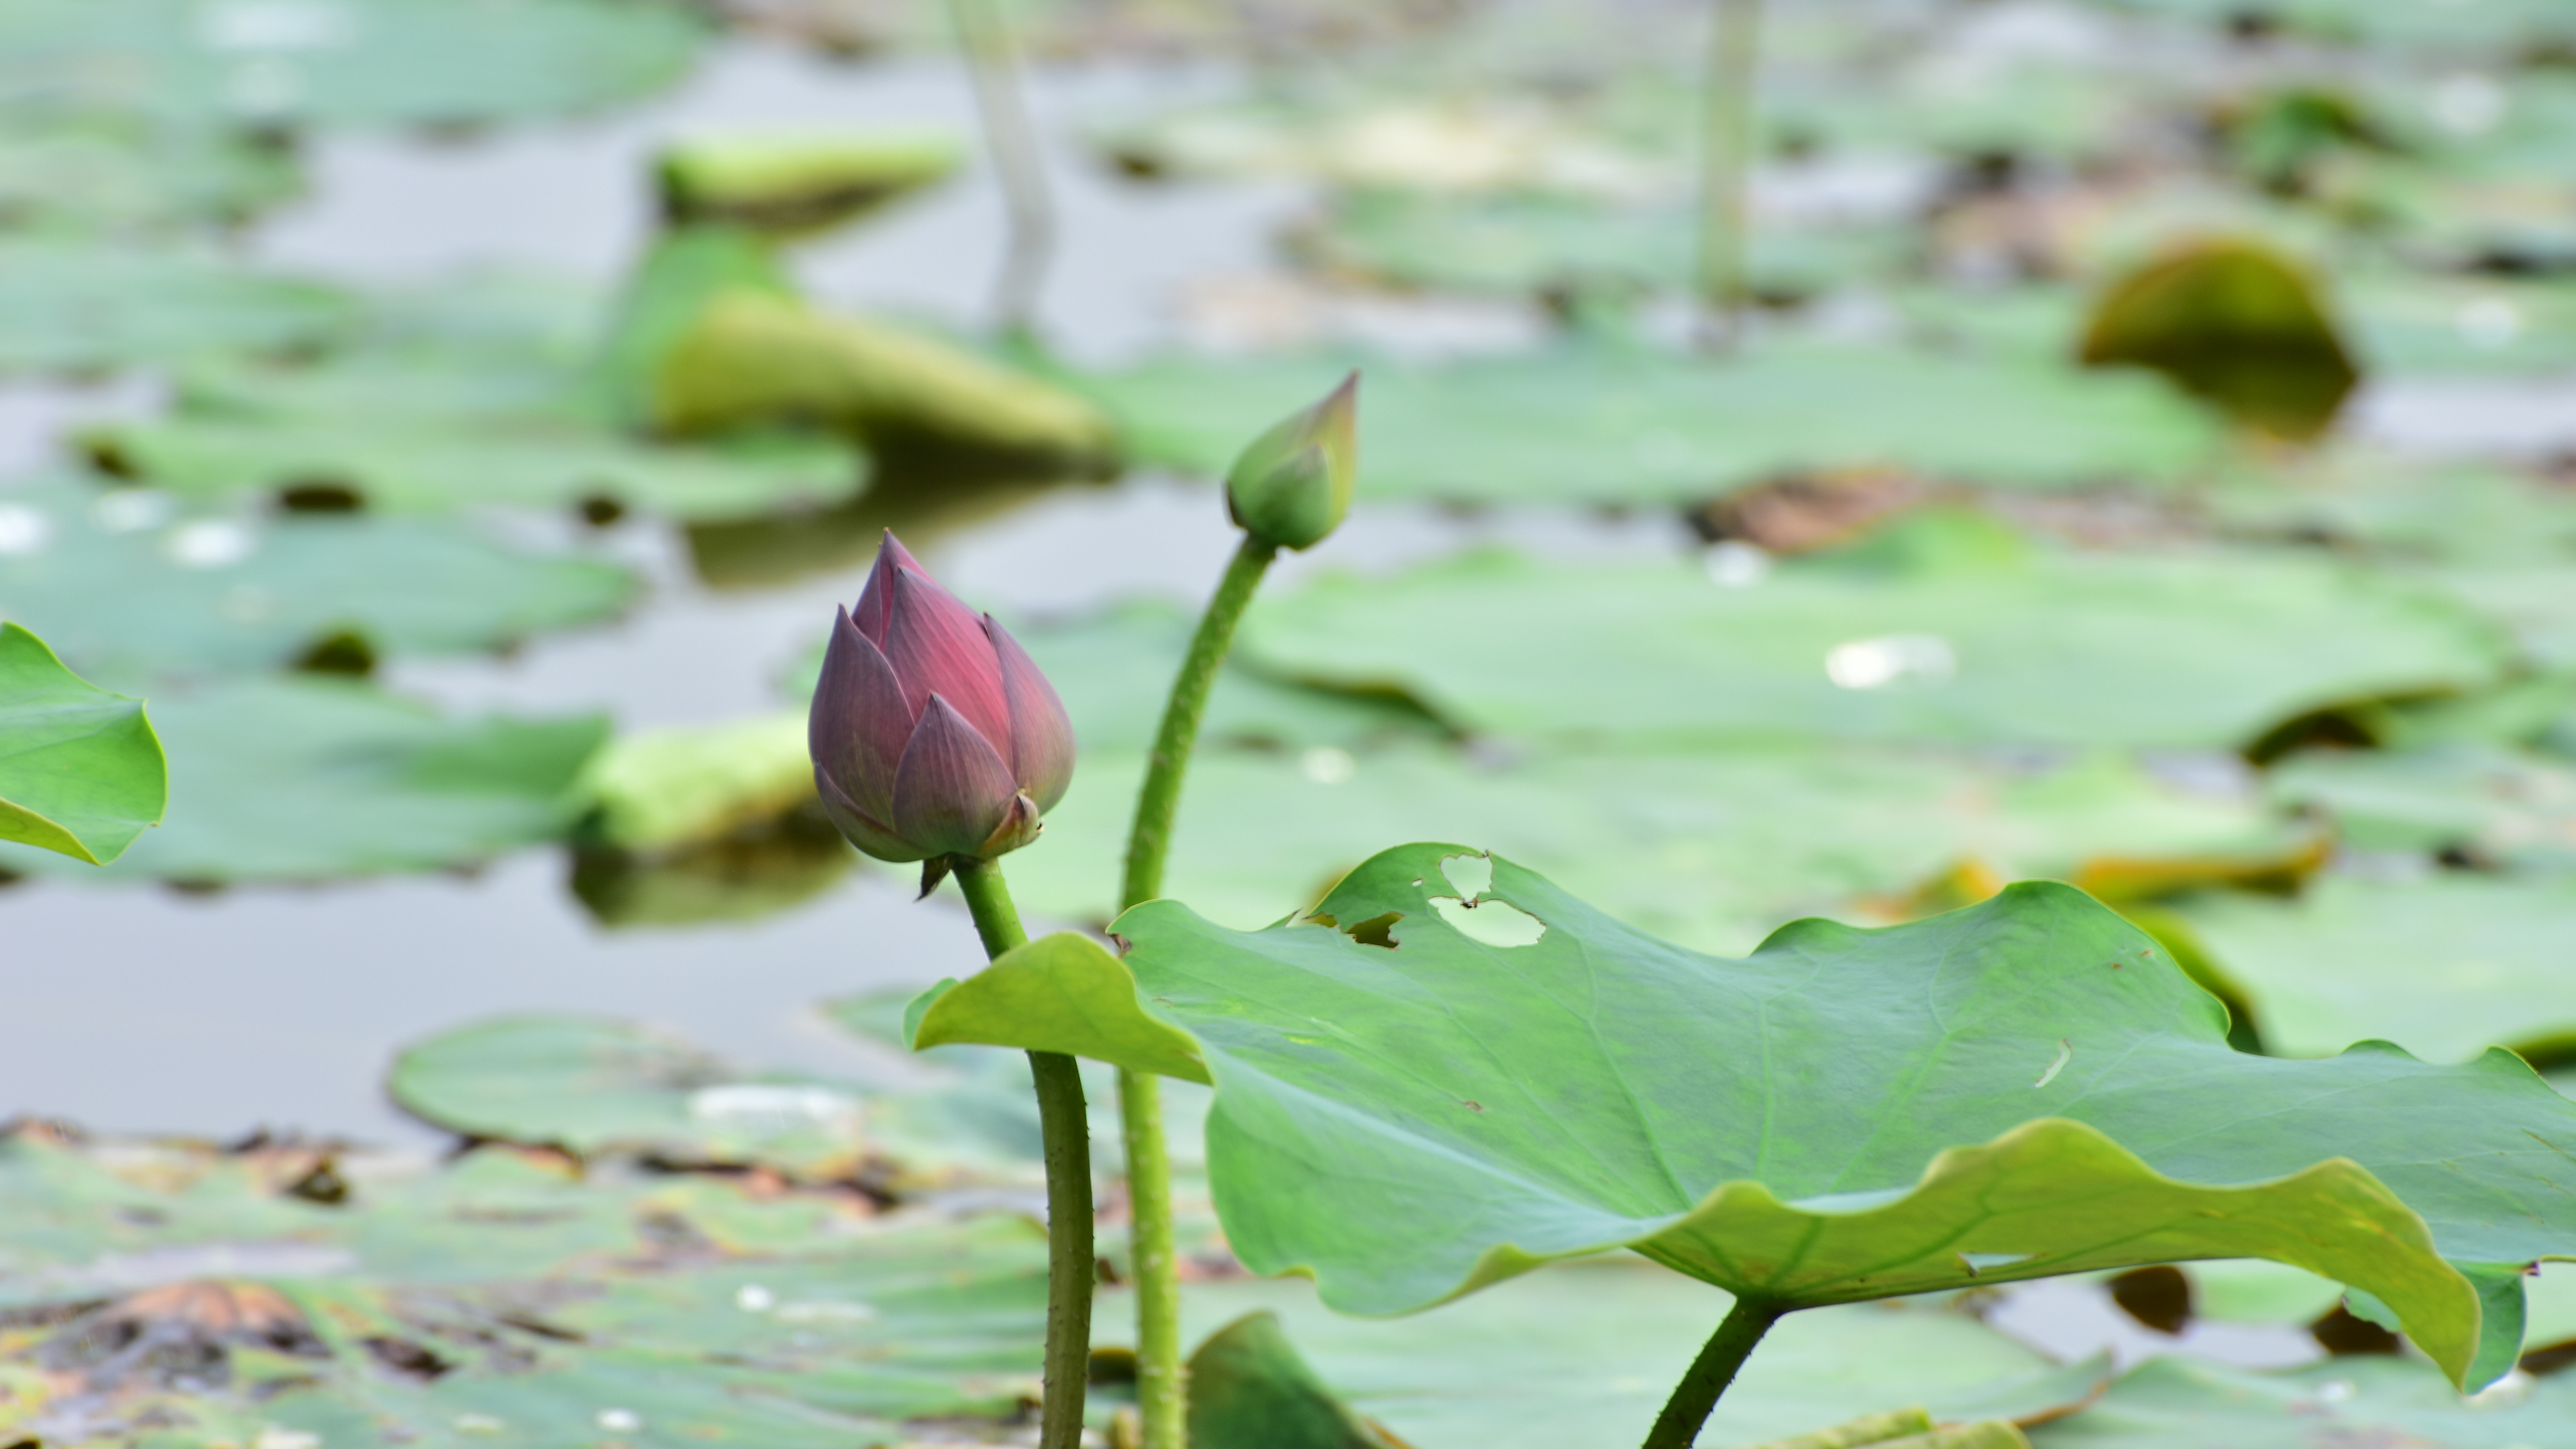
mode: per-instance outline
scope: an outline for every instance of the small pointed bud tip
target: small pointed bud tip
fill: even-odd
[[[1356,399],[1359,374],[1354,370],[1326,397],[1272,426],[1244,450],[1227,476],[1228,513],[1247,533],[1281,547],[1302,550],[1327,537],[1348,513],[1356,476]]]

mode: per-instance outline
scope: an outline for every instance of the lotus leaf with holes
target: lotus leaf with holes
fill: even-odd
[[[2323,1063],[2279,1061],[2231,1052],[2225,1011],[2122,918],[2062,884],[2024,883],[1968,910],[1878,931],[1799,921],[1736,962],[1675,948],[1605,917],[1531,872],[1454,845],[1416,844],[1385,852],[1351,872],[1313,914],[1247,933],[1211,925],[1177,901],[1148,902],[1119,918],[1123,961],[1080,936],[1048,937],[916,1003],[915,1046],[962,1040],[1077,1053],[1215,1084],[1207,1138],[1213,1194],[1231,1246],[1256,1273],[1311,1272],[1328,1304],[1361,1314],[1415,1311],[1559,1258],[1624,1247],[1733,1291],[1796,1309],[2133,1264],[2211,1257],[2265,1257],[2336,1278],[2393,1305],[2412,1339],[2456,1381],[2482,1384],[2511,1368],[2521,1339],[2522,1271],[2532,1260],[2575,1253],[2576,1111],[2508,1053],[2437,1067],[2375,1042]],[[1544,929],[1530,945],[1483,945],[1449,923],[1463,907],[1525,914]]]

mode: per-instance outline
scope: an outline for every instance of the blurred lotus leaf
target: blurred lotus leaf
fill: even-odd
[[[141,839],[105,874],[122,879],[168,879],[193,884],[272,880],[315,881],[471,864],[564,834],[581,803],[574,785],[608,731],[604,718],[452,720],[353,682],[311,678],[229,681],[156,699],[153,714],[174,775],[184,786],[183,804],[166,825]],[[50,873],[58,858],[0,844],[0,871]]]
[[[1812,733],[1832,738],[2242,749],[2288,718],[2344,702],[2478,688],[2499,678],[2509,656],[2498,630],[2434,590],[2309,556],[2215,549],[2112,554],[2042,548],[1983,555],[1942,515],[1922,515],[1842,551],[1779,561],[1760,581],[1724,587],[1695,565],[1556,564],[1501,551],[1470,555],[1387,578],[1328,576],[1253,605],[1240,644],[1247,663],[1279,677],[1356,688],[1399,688],[1457,729],[1523,737],[1707,740]],[[1387,629],[1389,618],[1448,621],[1439,627]]]
[[[96,688],[63,667],[43,641],[16,624],[0,623],[0,839],[42,848],[92,864],[114,862],[141,832],[159,822],[167,798],[167,773],[162,751],[141,701]]]
[[[157,123],[198,128],[427,125],[450,126],[542,119],[595,110],[645,96],[677,80],[691,63],[709,27],[682,7],[626,4],[611,0],[524,0],[502,6],[441,0],[15,0],[0,17],[0,91],[18,105],[70,111],[121,111],[149,116]]]
[[[2320,285],[2302,266],[2258,241],[2215,239],[2181,244],[2115,283],[2095,306],[2080,349],[2088,366],[2139,365],[2163,373],[2244,423],[2297,442],[2323,434],[2361,375],[2324,301]]]
[[[289,665],[334,636],[355,633],[373,656],[496,650],[542,631],[606,620],[628,605],[639,582],[623,568],[593,558],[542,555],[504,546],[463,521],[193,512],[158,491],[55,482],[0,489],[0,508],[28,546],[0,557],[0,608],[46,634],[78,669],[114,681],[189,678]]]
[[[2243,879],[2294,880],[2316,864],[2318,835],[2265,813],[2254,799],[2211,798],[2160,781],[2118,754],[2022,765],[1939,749],[1781,742],[1714,749],[1553,748],[1476,757],[1419,743],[1385,748],[1314,746],[1292,752],[1206,748],[1194,762],[1178,823],[1168,892],[1214,920],[1248,928],[1276,919],[1286,904],[1315,899],[1392,832],[1431,828],[1517,854],[1639,927],[1704,950],[1745,951],[1781,921],[1812,913],[1859,919],[1900,918],[1980,899],[2012,876],[2054,875],[2123,900]],[[1046,836],[1013,861],[1012,884],[1025,909],[1056,919],[1106,921],[1143,750],[1087,752],[1071,791],[1049,818]],[[1920,886],[1963,862],[1983,887],[1950,899],[1910,899]]]
[[[315,347],[349,330],[356,317],[352,301],[335,288],[250,267],[195,249],[147,249],[128,244],[45,239],[0,242],[0,371],[80,373],[245,354],[273,354]]]
[[[2576,1412],[2576,1380],[2562,1375],[2517,1384],[2493,1399],[2464,1402],[2436,1370],[2414,1359],[2394,1356],[2351,1356],[2292,1371],[2265,1373],[2174,1356],[2151,1358],[2130,1370],[2091,1407],[2031,1431],[2034,1449],[2163,1449],[2186,1442],[2253,1447],[2348,1443],[2417,1444],[2452,1449],[2518,1449],[2545,1444]]]
[[[2552,1067],[2576,1059],[2576,988],[2565,966],[2576,945],[2576,874],[2522,880],[2446,871],[2403,882],[2325,874],[2292,902],[2221,894],[2186,902],[2176,912],[2213,969],[2248,1003],[2265,1050],[2290,1057],[2321,1057],[2365,1041],[2388,1041],[2430,1060],[2460,1062],[2498,1045]]]

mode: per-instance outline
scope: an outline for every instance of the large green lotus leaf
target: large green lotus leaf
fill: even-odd
[[[2323,1449],[2327,1446],[2402,1446],[2406,1449],[2541,1449],[2562,1439],[2576,1412],[2576,1380],[2563,1375],[2541,1379],[2495,1403],[2466,1403],[2434,1369],[2400,1357],[2346,1357],[2288,1372],[2256,1372],[2175,1356],[2150,1359],[2131,1370],[2094,1405],[2029,1433],[2034,1449],[2177,1449],[2181,1446],[2224,1445],[2228,1449]]]
[[[576,1015],[499,1018],[440,1034],[400,1051],[388,1079],[387,1092],[405,1111],[462,1136],[552,1145],[585,1157],[622,1154],[725,1165],[768,1161],[823,1175],[854,1170],[865,1149],[860,1091],[846,1084],[805,1077],[741,1073],[685,1042],[634,1024]]]
[[[2414,1342],[2455,1378],[2483,1384],[2510,1368],[2521,1338],[2521,1266],[2576,1251],[2576,1170],[2576,1109],[2505,1052],[2446,1068],[2372,1042],[2325,1063],[2256,1058],[2228,1048],[2226,1013],[2137,928],[2068,886],[2027,882],[1969,910],[1870,932],[1812,919],[1783,928],[1741,962],[1698,955],[1623,926],[1505,859],[1420,843],[1382,853],[1346,877],[1311,917],[1237,933],[1163,900],[1122,915],[1123,962],[1078,935],[1051,936],[926,1002],[913,1041],[1043,1046],[1168,1072],[1193,1051],[1217,1090],[1207,1129],[1211,1182],[1230,1245],[1255,1273],[1310,1272],[1328,1305],[1360,1314],[1415,1311],[1554,1259],[1625,1246],[1715,1285],[1805,1307],[2181,1258],[2262,1256],[2337,1278],[2393,1306]]]
[[[1719,587],[1693,565],[1553,563],[1498,551],[1469,555],[1392,577],[1331,576],[1256,603],[1242,630],[1246,659],[1282,675],[1347,686],[1400,687],[1459,728],[1508,734],[1667,738],[1762,734],[2198,748],[2242,747],[2282,720],[2325,706],[2385,695],[2471,689],[2495,679],[2505,655],[2488,626],[2434,594],[2311,556],[2215,552],[2128,555],[2038,551],[2017,555],[1959,553],[1881,567],[1843,559],[1792,559],[1749,587]],[[1904,530],[1915,541],[1943,547],[1938,531]]]
[[[1532,1273],[1411,1321],[1364,1320],[1330,1312],[1301,1279],[1192,1283],[1182,1290],[1183,1337],[1193,1343],[1245,1312],[1277,1312],[1295,1348],[1338,1395],[1417,1449],[1537,1449],[1639,1441],[1727,1301],[1725,1294],[1630,1259],[1596,1259]],[[1830,1308],[1784,1320],[1731,1386],[1701,1437],[1706,1444],[1753,1444],[1817,1429],[1868,1412],[1922,1406],[1938,1419],[2035,1418],[2079,1404],[2110,1378],[2105,1360],[2062,1365],[1963,1314],[1928,1306]],[[1134,1323],[1126,1293],[1104,1293],[1095,1316],[1095,1340],[1125,1343]]]
[[[166,799],[167,775],[163,752],[141,701],[96,688],[64,668],[45,643],[19,625],[0,623],[0,839],[35,846],[96,865],[113,861],[145,830],[160,821]]]
[[[1299,248],[1311,261],[1337,272],[1357,274],[1410,289],[1447,290],[1529,297],[1548,290],[1675,291],[1694,284],[1699,215],[1690,205],[1619,206],[1585,198],[1542,194],[1464,196],[1369,189],[1342,197],[1327,218],[1298,233]],[[1749,240],[1748,279],[1756,295],[1805,299],[1900,269],[1914,248],[1911,237],[1894,225],[1758,229]]]
[[[81,483],[47,483],[0,490],[0,509],[25,547],[0,556],[0,611],[49,637],[63,656],[85,672],[119,682],[204,676],[290,664],[333,636],[355,632],[375,655],[500,649],[535,633],[605,620],[631,600],[638,582],[627,570],[597,559],[535,554],[502,545],[460,522],[309,515],[183,514],[165,496],[139,490],[107,492]]]
[[[2279,763],[2269,773],[2266,786],[2275,799],[2319,811],[2332,819],[2342,840],[2364,850],[2437,852],[2456,849],[2470,858],[2523,868],[2576,870],[2576,762],[2531,751],[2465,741],[2400,752],[2342,751],[2304,753]]]
[[[2576,947],[2576,876],[2527,880],[2448,872],[2402,883],[2323,875],[2296,902],[2218,895],[2189,902],[2179,912],[2212,965],[2247,1001],[2266,1050],[2286,1056],[2324,1056],[2357,1041],[2388,1040],[2427,1059],[2458,1061],[2497,1045],[2556,1059],[2576,1048],[2576,981],[2566,966]]]
[[[506,4],[424,0],[235,0],[19,0],[0,20],[0,93],[61,108],[142,112],[168,123],[216,127],[235,122],[265,126],[446,125],[532,120],[592,110],[650,94],[676,81],[687,69],[708,27],[685,8],[598,0],[520,0]]]
[[[179,789],[168,824],[137,841],[104,875],[115,878],[224,882],[337,879],[468,864],[563,835],[580,806],[577,782],[609,730],[605,719],[453,719],[352,682],[316,679],[237,680],[155,701],[155,720]],[[53,873],[60,859],[22,847],[0,845],[0,871]]]
[[[1643,929],[1702,949],[1744,951],[1780,921],[1805,914],[1849,915],[1966,861],[2004,877],[2055,874],[2118,892],[2123,881],[2193,881],[2294,866],[2311,839],[2247,803],[2212,799],[2167,785],[2111,754],[2035,769],[1923,749],[1784,743],[1723,751],[1656,750],[1542,751],[1483,765],[1450,750],[1421,746],[1347,752],[1325,746],[1299,754],[1203,749],[1192,763],[1168,871],[1168,892],[1215,920],[1248,928],[1275,920],[1285,905],[1311,901],[1391,834],[1414,829],[1488,842]],[[1069,794],[1049,815],[1042,840],[1010,860],[1012,887],[1026,909],[1061,920],[1103,920],[1116,900],[1117,869],[1143,764],[1140,752],[1085,754]]]
[[[1568,346],[1533,355],[1425,365],[1359,357],[1248,360],[1170,359],[1079,381],[1119,419],[1132,457],[1217,476],[1287,400],[1317,395],[1355,365],[1364,371],[1368,417],[1358,487],[1368,497],[1440,497],[1470,502],[1584,501],[1640,503],[1695,500],[1788,471],[1880,464],[2011,488],[2053,488],[2120,478],[2169,485],[2212,457],[2220,425],[2156,377],[2079,369],[2059,363],[1781,344],[1726,361],[1694,360],[1601,344]]]
[[[323,285],[262,272],[193,251],[143,249],[121,244],[24,241],[0,245],[0,371],[88,372],[137,366],[159,366],[211,356],[277,352],[321,345],[350,326],[354,308],[344,295]]]

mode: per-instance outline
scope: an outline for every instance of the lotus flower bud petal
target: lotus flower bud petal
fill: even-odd
[[[900,568],[894,575],[884,652],[918,718],[931,694],[941,695],[995,750],[1006,750],[1010,734],[1010,713],[1002,683],[1000,662],[980,616],[919,573]]]
[[[990,742],[942,697],[934,694],[921,716],[896,775],[893,826],[908,844],[935,855],[981,855],[985,843],[1000,832],[1018,794],[1009,768]]]
[[[1039,812],[1053,809],[1070,785],[1075,753],[1074,737],[1069,717],[1052,685],[1007,630],[986,616],[985,623],[998,660],[1010,718],[1010,759],[1017,779]]]
[[[1237,525],[1253,536],[1281,547],[1303,550],[1329,535],[1348,512],[1355,482],[1357,455],[1355,420],[1358,375],[1355,371],[1324,399],[1274,425],[1244,450],[1227,475],[1228,511]]]
[[[890,816],[894,774],[910,737],[913,713],[894,668],[844,611],[837,617],[809,714],[809,751],[818,768],[829,774],[856,805],[881,822]]]
[[[1071,779],[1074,751],[1071,724],[1052,686],[1007,631],[940,588],[889,533],[856,608],[838,615],[809,716],[809,747],[822,806],[853,845],[879,860],[932,862],[932,881],[953,857],[990,858],[1037,838],[1043,813],[1060,801]]]

